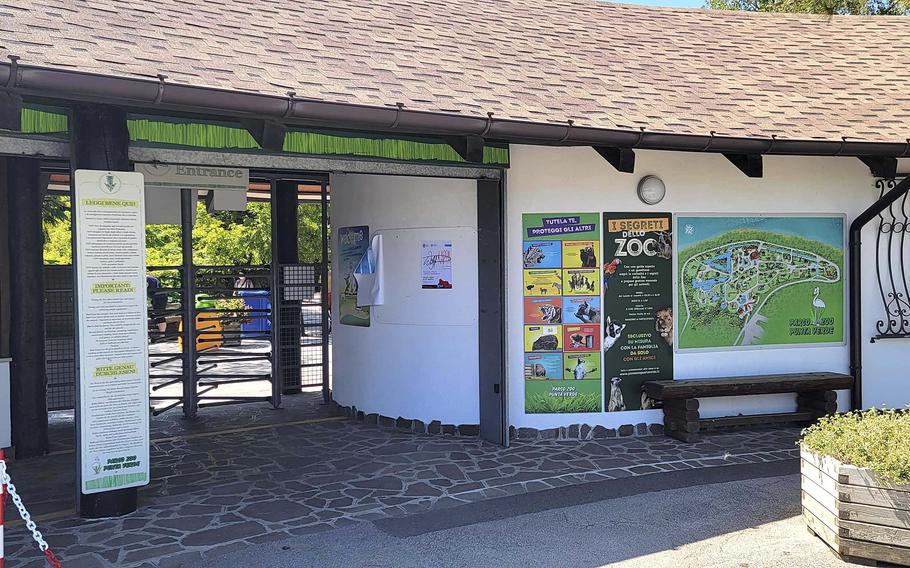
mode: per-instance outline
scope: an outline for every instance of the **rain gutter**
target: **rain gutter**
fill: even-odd
[[[869,156],[900,157],[910,155],[910,142],[891,143],[879,142],[733,137],[710,134],[702,135],[582,127],[568,121],[564,124],[497,119],[490,113],[486,116],[469,116],[461,114],[410,110],[401,104],[383,107],[322,101],[295,97],[293,92],[284,97],[257,93],[169,83],[164,76],[153,79],[118,77],[71,70],[15,64],[0,64],[0,87],[25,96],[70,101],[100,102],[130,107],[192,113],[220,117],[265,119],[286,125],[407,134],[430,134],[438,136],[467,136],[523,144],[574,146],[595,146],[676,151],[692,151],[737,154],[825,156]]]

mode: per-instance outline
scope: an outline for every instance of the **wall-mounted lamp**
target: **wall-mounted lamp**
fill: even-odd
[[[642,202],[648,205],[655,205],[662,201],[666,194],[666,187],[664,183],[659,177],[653,175],[649,175],[644,177],[639,181],[637,189],[637,195]]]

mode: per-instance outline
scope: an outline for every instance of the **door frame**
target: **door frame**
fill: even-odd
[[[480,438],[504,447],[509,445],[507,402],[506,348],[505,233],[505,212],[506,208],[505,173],[498,179],[482,179],[477,181],[478,283],[478,358],[479,366]]]

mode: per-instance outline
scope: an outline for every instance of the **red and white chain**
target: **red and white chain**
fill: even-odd
[[[23,503],[17,491],[8,474],[5,461],[0,460],[0,485],[4,486],[5,492],[9,494],[12,501],[18,510],[20,516],[25,523],[26,527],[31,533],[32,537],[37,544],[39,549],[45,556],[50,564],[55,568],[61,568],[61,564],[49,547]]]

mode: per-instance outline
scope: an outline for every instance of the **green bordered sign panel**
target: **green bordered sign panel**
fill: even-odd
[[[77,270],[79,376],[77,415],[78,441],[77,457],[81,493],[88,494],[144,485],[149,483],[149,385],[143,175],[137,172],[76,170],[74,214],[77,231],[74,250]]]
[[[843,344],[845,336],[845,310],[844,261],[845,221],[843,216],[721,216],[677,216],[677,344],[679,350],[705,349],[709,350]]]
[[[523,267],[525,412],[530,413],[581,413],[602,411],[602,376],[600,354],[601,314],[600,305],[600,222],[598,213],[569,213],[565,214],[523,214]]]

